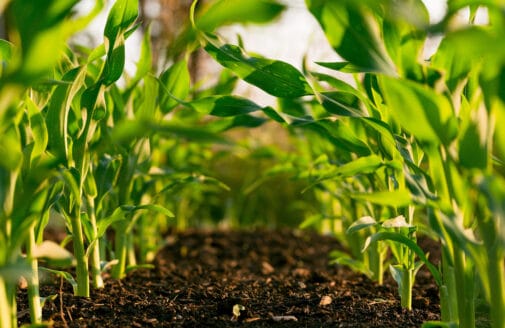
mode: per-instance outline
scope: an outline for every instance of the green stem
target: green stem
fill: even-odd
[[[76,296],[89,297],[90,293],[90,286],[88,264],[88,260],[86,256],[84,244],[84,239],[81,220],[79,211],[80,207],[80,203],[74,204],[74,210],[70,217],[71,224],[72,230],[72,238],[73,242],[74,254],[76,261],[77,291]]]
[[[449,251],[446,245],[446,249],[442,253],[442,273],[444,284],[440,291],[441,307],[441,311],[442,321],[447,322],[458,322],[458,301],[456,289],[456,281],[455,276],[454,267],[449,265],[448,253]]]
[[[111,276],[115,279],[121,279],[125,276],[125,272],[127,256],[127,244],[128,242],[126,234],[126,227],[127,223],[120,222],[115,230],[115,258],[119,261],[112,269]]]
[[[474,287],[474,274],[470,272],[474,270],[472,265],[467,265],[465,255],[461,249],[455,247],[454,252],[455,275],[456,281],[456,291],[458,302],[458,313],[460,328],[475,328],[475,318],[474,297],[473,293]]]
[[[441,314],[441,318],[443,322],[452,322],[453,316],[451,312],[451,302],[452,304],[451,299],[449,295],[448,287],[445,285],[443,285],[439,287],[440,306]]]
[[[412,310],[412,293],[413,279],[413,275],[414,271],[410,269],[405,269],[403,270],[402,279],[401,298],[401,306],[409,310]]]
[[[90,246],[90,266],[92,278],[93,288],[98,289],[103,288],[104,284],[103,279],[101,273],[101,268],[100,263],[101,263],[99,238],[97,237],[98,233],[95,211],[94,200],[92,197],[88,197],[89,217],[92,228],[93,236],[93,242]]]
[[[376,281],[380,285],[384,284],[383,283],[383,262],[382,255],[379,249],[379,243],[375,243],[375,245],[371,246],[368,251],[368,253],[369,269],[373,272],[372,279]]]
[[[10,291],[12,288],[4,278],[0,274],[0,319],[1,317],[0,324],[0,328],[13,328],[17,327],[17,321],[15,313],[16,311],[16,305],[12,303],[12,299]],[[14,311],[14,316],[12,315]]]
[[[37,259],[33,258],[32,254],[34,249],[36,245],[34,228],[32,225],[29,232],[29,239],[27,245],[27,258],[29,259],[31,271],[31,275],[29,279],[28,288],[28,297],[30,312],[30,316],[32,325],[36,325],[42,323],[42,309],[40,300],[39,289],[38,263]]]
[[[498,256],[495,254],[490,254],[489,256],[488,271],[489,281],[492,282],[492,287],[490,291],[491,292],[490,297],[491,297],[490,304],[491,304],[490,311],[491,319],[493,328],[501,328],[505,327],[505,281],[504,262],[503,257]]]

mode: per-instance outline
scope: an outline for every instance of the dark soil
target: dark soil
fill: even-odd
[[[69,283],[55,283],[41,286],[42,296],[56,295],[54,299],[46,302],[43,313],[44,319],[59,327],[270,327],[418,327],[425,321],[439,320],[438,291],[430,275],[424,269],[418,274],[414,290],[413,311],[401,309],[395,283],[389,277],[383,286],[376,285],[365,276],[353,272],[347,268],[329,264],[328,252],[339,247],[335,239],[306,232],[284,231],[275,232],[259,231],[251,232],[193,231],[181,233],[168,238],[168,246],[161,250],[155,260],[153,269],[141,269],[132,272],[122,281],[107,279],[105,289],[93,291],[90,298],[73,297]],[[29,317],[25,291],[21,291],[18,298],[19,323],[28,323]],[[233,309],[240,305],[244,307],[237,317],[233,315]]]

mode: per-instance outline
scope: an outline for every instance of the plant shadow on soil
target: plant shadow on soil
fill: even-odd
[[[46,301],[43,311],[44,319],[57,327],[295,327],[420,327],[424,321],[440,320],[438,289],[429,273],[423,268],[418,274],[414,288],[413,311],[408,311],[401,308],[395,283],[389,277],[381,287],[366,277],[345,267],[329,264],[328,254],[331,250],[341,248],[334,238],[306,231],[279,230],[231,231],[209,231],[193,230],[172,235],[167,238],[167,246],[160,251],[154,261],[154,269],[140,269],[129,273],[126,278],[120,281],[107,278],[105,289],[93,290],[90,298],[74,297],[70,284],[57,281],[41,286],[41,296],[55,295],[54,299]],[[21,290],[18,294],[19,324],[27,323],[29,319],[26,290]],[[234,308],[239,311],[239,304],[244,308],[234,317]]]

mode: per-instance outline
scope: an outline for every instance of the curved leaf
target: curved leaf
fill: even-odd
[[[239,6],[235,0],[218,0],[220,1],[215,1],[205,10],[198,15],[196,22],[197,27],[207,32],[211,32],[217,27],[233,23],[244,23],[248,22],[259,23],[264,23],[270,21],[279,15],[285,8],[285,6],[275,1],[265,0],[241,0]]]
[[[373,218],[370,216],[364,216],[359,219],[351,224],[346,231],[346,234],[350,234],[364,229],[373,226],[377,225],[377,221]]]
[[[284,62],[257,57],[247,56],[243,50],[238,46],[226,44],[221,46],[208,39],[205,49],[212,57],[222,65],[232,71],[245,81],[260,88],[273,96],[285,98],[294,98],[313,94],[313,90],[307,82],[304,76],[295,68],[289,64]]]
[[[318,21],[325,33],[330,44],[340,56],[363,72],[372,71],[380,72],[391,75],[396,75],[395,69],[394,65],[388,55],[380,35],[380,29],[379,24],[375,18],[375,14],[370,8],[372,7],[358,1],[342,0],[338,1],[326,0],[306,0],[307,7]]]
[[[381,240],[389,240],[397,242],[403,244],[416,253],[420,260],[424,262],[432,274],[438,286],[442,286],[443,282],[440,273],[436,267],[428,260],[424,252],[415,242],[404,235],[400,233],[392,232],[378,232],[369,237],[366,241],[362,251],[365,251],[371,244]]]
[[[367,193],[356,193],[350,194],[350,197],[354,199],[366,201],[376,204],[386,206],[403,207],[409,205],[412,201],[410,193],[406,190],[395,190],[393,191],[382,191]]]

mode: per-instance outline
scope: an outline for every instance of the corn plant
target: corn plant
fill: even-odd
[[[439,284],[443,320],[467,327],[475,327],[474,292],[475,279],[479,279],[484,297],[490,305],[493,327],[503,327],[503,252],[502,233],[503,193],[499,186],[502,180],[503,132],[494,128],[503,118],[503,95],[501,91],[503,50],[497,47],[503,34],[503,8],[499,2],[471,2],[470,7],[470,23],[456,29],[451,22],[459,11],[470,4],[466,2],[448,1],[449,9],[442,23],[430,26],[426,8],[421,1],[398,2],[306,0],[307,7],[321,25],[331,45],[342,58],[341,62],[318,64],[340,72],[354,74],[357,87],[352,87],[334,76],[306,72],[307,78],[285,63],[246,54],[241,48],[223,43],[214,35],[204,35],[207,52],[223,65],[245,81],[277,97],[290,98],[312,95],[312,99],[303,106],[317,109],[312,113],[291,108],[284,112],[266,113],[281,124],[314,130],[336,144],[340,158],[332,161],[336,167],[328,172],[317,172],[316,179],[326,192],[343,191],[352,202],[339,202],[351,214],[356,200],[368,211],[354,217],[371,216],[377,233],[372,235],[371,241],[386,239],[400,243],[392,247],[397,263],[393,267],[393,275],[400,284],[403,305],[409,308],[413,274],[418,268],[414,260],[414,252],[423,262],[427,258],[415,244],[414,221],[418,215],[441,240],[443,245],[442,277],[430,263],[429,267]],[[440,33],[443,37],[440,47],[430,61],[421,60],[422,50],[429,33]],[[389,218],[402,214],[409,220],[396,228],[400,231],[381,231]],[[485,26],[471,26],[479,5],[487,9],[490,23]],[[377,178],[357,184],[345,184],[346,173],[361,182],[361,174],[377,174]],[[473,50],[465,48],[469,39],[480,46]],[[351,224],[351,232],[362,222]]]
[[[73,33],[84,26],[91,16],[82,17],[74,26],[67,20],[75,1],[61,1],[58,6],[24,1],[12,1],[6,7],[2,4],[2,13],[9,19],[8,32],[9,41],[1,40],[2,54],[2,70],[0,78],[0,124],[3,137],[0,147],[9,156],[4,156],[1,165],[1,196],[2,210],[0,216],[1,245],[0,312],[2,327],[17,327],[15,295],[17,285],[21,276],[25,276],[29,285],[29,295],[32,323],[37,324],[41,322],[41,306],[38,294],[37,257],[57,257],[52,251],[45,251],[39,248],[36,228],[41,226],[39,222],[47,213],[49,207],[54,200],[49,184],[53,176],[54,161],[45,154],[48,141],[48,129],[41,113],[47,99],[31,88],[37,86],[44,88],[42,81],[51,77],[51,72],[59,59],[66,39]],[[26,246],[27,260],[21,259],[21,246]],[[26,20],[33,23],[27,25]]]

